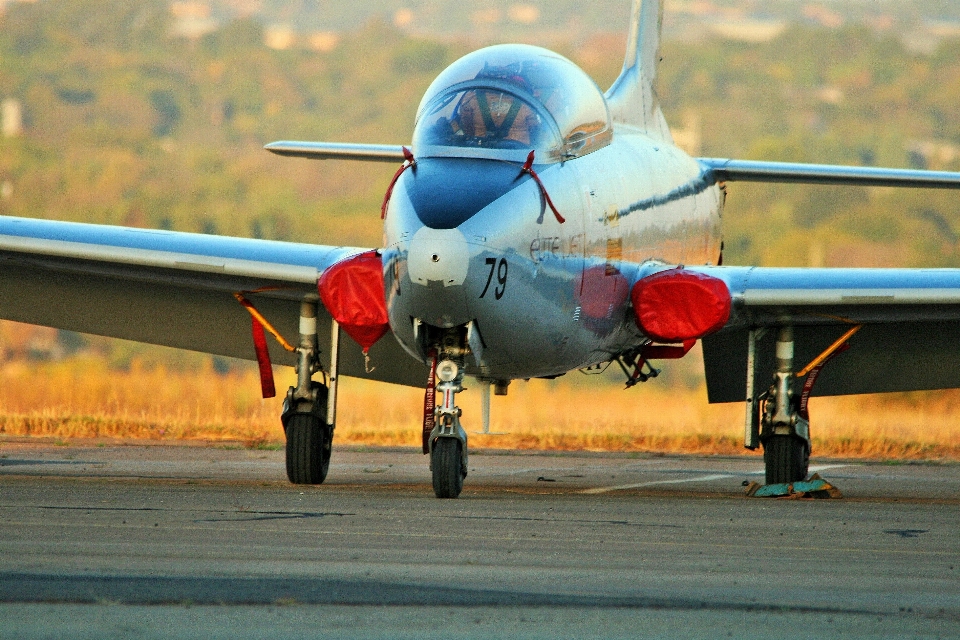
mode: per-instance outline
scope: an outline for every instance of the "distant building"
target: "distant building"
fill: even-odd
[[[326,53],[334,50],[339,43],[340,37],[336,32],[328,31],[316,32],[310,35],[308,42],[310,48],[316,51]]]
[[[264,31],[264,43],[268,48],[276,50],[284,50],[292,48],[296,41],[296,35],[291,27],[284,25],[274,25],[267,27]]]
[[[174,36],[196,39],[215,31],[219,26],[218,21],[213,17],[210,5],[205,2],[185,0],[176,0],[170,3],[169,10],[174,19],[172,29]]]
[[[516,23],[528,25],[536,23],[540,17],[540,11],[536,6],[529,4],[516,4],[509,7],[508,12],[508,16],[510,20]]]
[[[23,127],[22,122],[22,109],[19,101],[15,99],[9,98],[4,100],[0,106],[0,116],[2,116],[2,131],[3,137],[8,138],[16,137],[22,134]]]
[[[396,10],[393,17],[393,22],[396,27],[401,28],[411,27],[415,19],[415,13],[410,9],[405,7]]]
[[[783,33],[787,27],[787,23],[780,20],[766,20],[744,18],[731,21],[720,20],[712,22],[709,26],[709,30],[715,34],[725,39],[753,43],[769,42]]]

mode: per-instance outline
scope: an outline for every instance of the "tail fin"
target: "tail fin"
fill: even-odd
[[[639,128],[654,138],[672,142],[672,137],[662,112],[654,86],[660,55],[660,43],[663,8],[663,0],[634,0],[623,71],[605,95],[614,122]]]

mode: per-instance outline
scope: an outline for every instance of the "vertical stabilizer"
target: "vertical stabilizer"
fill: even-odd
[[[668,141],[673,141],[662,112],[654,86],[660,55],[660,44],[663,7],[663,0],[634,0],[623,71],[606,94],[613,122],[639,128],[656,138]]]

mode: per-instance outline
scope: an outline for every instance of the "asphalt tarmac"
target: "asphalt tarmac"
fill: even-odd
[[[762,480],[762,461],[758,456],[710,457],[472,452],[464,492],[459,500],[434,499],[425,455],[409,449],[335,449],[327,484],[317,487],[292,486],[284,480],[284,452],[228,447],[38,443],[0,439],[0,638],[283,638],[287,637],[394,638],[770,638],[960,637],[960,465],[886,464],[814,459],[812,467],[844,493],[839,499],[795,500],[745,497],[744,483]]]

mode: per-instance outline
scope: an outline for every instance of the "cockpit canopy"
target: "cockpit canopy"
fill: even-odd
[[[414,149],[418,156],[482,157],[523,160],[530,150],[536,150],[538,163],[559,161],[584,155],[608,144],[613,137],[607,106],[600,89],[581,69],[565,58],[542,48],[524,45],[498,45],[471,53],[451,65],[431,84],[419,106],[413,140]]]

